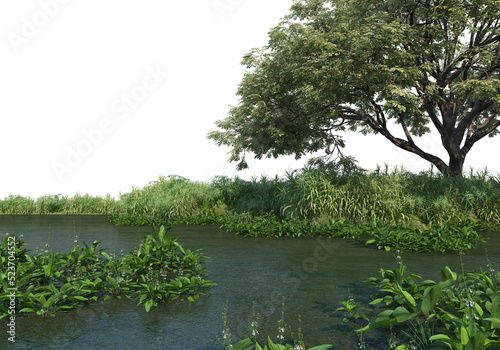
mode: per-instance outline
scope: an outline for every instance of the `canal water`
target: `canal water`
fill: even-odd
[[[333,344],[335,349],[353,349],[359,340],[351,332],[351,327],[342,322],[343,315],[332,313],[350,295],[361,305],[366,304],[374,291],[361,286],[366,278],[379,275],[380,268],[393,269],[397,266],[393,253],[369,248],[361,241],[326,238],[246,238],[228,233],[215,226],[178,226],[169,231],[185,249],[201,249],[210,260],[206,267],[210,272],[207,278],[218,285],[211,287],[211,294],[192,303],[184,302],[160,306],[146,313],[143,307],[136,307],[137,300],[109,300],[47,318],[25,316],[17,319],[15,345],[8,341],[6,321],[1,320],[0,349],[210,349],[223,349],[217,339],[222,339],[223,322],[222,313],[227,309],[227,322],[233,343],[250,335],[249,325],[253,319],[252,314],[259,314],[259,335],[276,339],[279,320],[283,318],[287,328],[285,335],[287,340],[301,336],[308,347],[324,344]],[[96,239],[109,252],[128,253],[136,248],[140,238],[153,232],[150,227],[116,227],[101,216],[0,216],[0,234],[23,235],[28,250],[47,249],[53,252],[69,252],[75,238],[90,245]],[[410,272],[417,273],[425,279],[440,280],[440,271],[445,265],[460,273],[462,261],[465,271],[485,269],[489,261],[495,266],[500,265],[500,234],[487,234],[488,243],[461,257],[456,255],[418,253],[403,253],[403,259]],[[375,332],[364,337],[367,348],[386,348],[385,335]]]

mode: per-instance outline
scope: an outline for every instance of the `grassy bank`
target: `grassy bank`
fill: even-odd
[[[415,174],[401,169],[390,171],[386,168],[368,172],[355,167],[341,169],[323,167],[319,168],[307,168],[289,172],[283,177],[268,178],[264,176],[247,181],[236,177],[217,176],[210,182],[196,182],[177,176],[160,177],[141,188],[133,188],[116,200],[109,195],[104,198],[78,194],[73,197],[49,196],[34,199],[11,195],[0,202],[0,213],[9,214],[97,214],[112,215],[112,220],[121,225],[168,224],[217,224],[232,232],[253,236],[291,236],[320,235],[350,237],[373,236],[371,243],[380,248],[389,247],[408,250],[427,251],[458,251],[470,249],[479,239],[478,230],[497,230],[500,226],[500,179],[485,172],[468,174],[459,178],[444,177],[431,171]]]

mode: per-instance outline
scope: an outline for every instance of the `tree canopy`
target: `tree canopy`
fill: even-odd
[[[454,176],[461,174],[465,158],[475,143],[485,137],[497,135],[500,121],[500,0],[295,0],[290,12],[269,34],[268,45],[245,54],[242,63],[247,69],[237,91],[239,103],[231,108],[228,117],[215,123],[220,128],[207,136],[219,144],[232,147],[230,161],[237,161],[239,169],[247,167],[244,154],[251,151],[258,158],[293,154],[298,158],[308,153],[323,150],[329,155],[345,146],[343,138],[335,133],[349,130],[382,135],[396,146],[419,156],[435,165],[442,172]],[[413,139],[428,133],[433,129],[439,132],[442,144],[450,159],[446,161],[421,149]]]

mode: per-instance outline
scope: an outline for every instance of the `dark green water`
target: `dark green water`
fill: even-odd
[[[6,321],[2,320],[0,334],[0,349],[222,349],[214,339],[222,336],[223,324],[221,314],[227,304],[229,326],[234,340],[249,336],[248,324],[252,321],[252,303],[261,317],[259,334],[276,338],[283,297],[285,297],[285,321],[297,335],[299,314],[301,316],[303,338],[307,346],[329,343],[336,349],[352,349],[357,342],[342,322],[342,316],[331,314],[350,293],[359,302],[367,302],[370,291],[360,288],[364,279],[378,275],[379,268],[396,268],[393,253],[366,248],[363,243],[340,239],[308,238],[275,239],[271,238],[244,238],[227,233],[214,226],[186,226],[174,228],[170,233],[178,238],[183,247],[190,249],[201,249],[212,261],[206,266],[210,273],[208,278],[218,284],[211,289],[212,294],[192,303],[181,303],[160,306],[147,313],[141,308],[136,308],[136,301],[107,301],[45,319],[30,317],[17,318],[15,345],[7,341]],[[72,246],[75,234],[89,244],[96,240],[103,241],[102,247],[119,254],[122,248],[126,254],[135,248],[139,238],[152,232],[149,227],[115,227],[100,216],[0,216],[0,235],[7,233],[18,235],[23,234],[30,250],[47,245],[52,252],[68,252]],[[461,271],[459,255],[426,254],[404,253],[403,258],[410,271],[438,281],[441,268],[448,265],[455,271]],[[500,265],[500,235],[490,234],[487,258],[484,245],[462,258],[467,271],[486,267],[488,258],[495,265]],[[384,348],[385,344],[378,333],[365,337],[368,348]]]

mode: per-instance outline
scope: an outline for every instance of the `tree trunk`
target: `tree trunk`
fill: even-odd
[[[448,167],[448,176],[453,177],[455,177],[462,176],[463,166],[465,158],[465,155],[457,155],[453,157],[450,157],[450,159]]]

